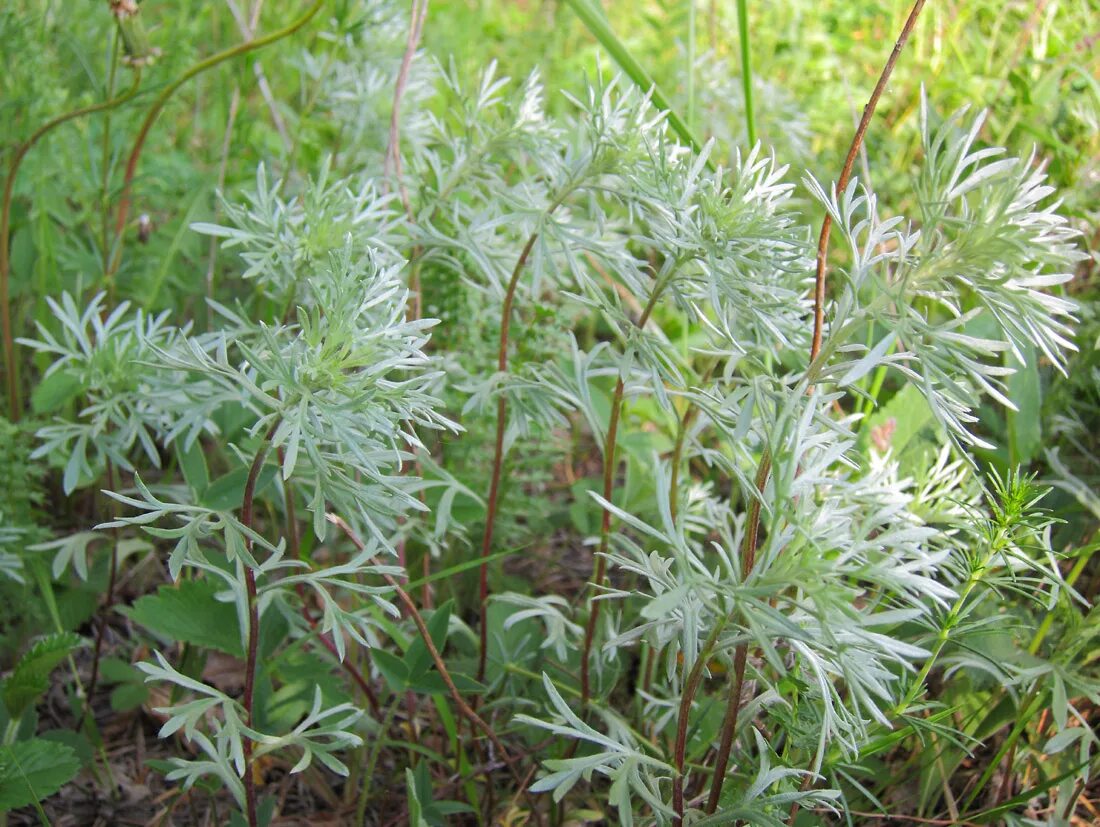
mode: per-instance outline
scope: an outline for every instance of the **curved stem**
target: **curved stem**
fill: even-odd
[[[847,187],[855,161],[879,99],[924,5],[926,0],[916,0],[865,108],[853,139],[840,176],[836,183],[838,197]],[[828,211],[823,221],[817,248],[814,299],[814,327],[810,357],[812,361],[820,351],[822,343],[826,278],[827,252],[832,220]]]
[[[301,16],[285,27],[262,37],[246,41],[215,54],[194,64],[161,91],[150,107],[142,123],[128,158],[120,198],[118,213],[115,225],[115,249],[106,276],[109,286],[113,280],[121,263],[122,239],[130,207],[130,192],[141,154],[152,126],[167,102],[178,89],[192,78],[225,61],[259,49],[292,35],[307,24],[320,10],[326,0],[316,0]]]
[[[621,416],[625,386],[624,380],[620,372],[613,394],[603,453],[604,463],[603,497],[606,502],[611,502],[616,468],[617,431]],[[590,656],[602,604],[600,600],[593,598],[586,626],[583,648],[581,655],[581,693],[582,701],[586,706],[591,696],[590,677]],[[601,520],[600,543],[594,561],[594,570],[591,586],[597,590],[602,586],[606,573],[606,556],[609,544],[611,523],[611,513],[605,506]],[[644,329],[661,295],[670,282],[672,269],[658,281],[636,324],[639,330]]]
[[[71,120],[87,115],[110,110],[132,99],[138,92],[141,78],[140,69],[135,68],[133,85],[126,92],[114,98],[68,112],[51,119],[40,127],[25,141],[16,148],[11,159],[0,205],[0,324],[2,331],[4,358],[11,421],[17,422],[21,415],[21,408],[16,370],[12,317],[10,303],[10,220],[15,180],[24,157],[39,140],[55,128]]]
[[[483,561],[479,570],[480,632],[480,648],[478,668],[478,682],[484,681],[487,656],[487,629],[488,565],[486,561],[490,555],[499,497],[499,488],[503,465],[504,441],[507,418],[507,400],[502,392],[497,398],[497,415],[493,462],[487,508],[486,526],[484,531],[481,556]],[[502,308],[497,371],[502,374],[507,371],[509,338],[512,310],[520,275],[539,236],[537,231],[530,235],[515,264],[506,291]]]
[[[747,0],[737,0],[737,10],[742,80],[745,109],[746,130],[750,150],[756,145],[756,136],[753,101],[751,65],[748,20]]]

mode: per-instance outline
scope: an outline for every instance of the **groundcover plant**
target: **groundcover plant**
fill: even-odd
[[[7,419],[0,435],[0,577],[3,593],[0,818],[14,824],[1028,824],[1096,823],[1098,679],[1096,429],[1095,207],[1084,195],[1096,164],[1068,162],[1064,147],[1094,148],[1100,87],[1070,72],[1074,129],[1022,153],[998,147],[1003,112],[941,104],[937,82],[904,85],[887,124],[878,110],[897,66],[919,77],[922,41],[942,33],[922,0],[889,17],[859,123],[840,122],[847,158],[814,158],[810,80],[753,78],[752,33],[770,22],[740,1],[728,32],[716,4],[650,2],[645,12],[677,29],[676,46],[616,38],[626,13],[586,1],[508,5],[351,0],[266,9],[261,0],[173,12],[156,2],[83,2],[92,28],[78,39],[56,4],[26,0],[0,11],[0,37],[16,59],[5,80],[0,268]],[[431,43],[522,25],[531,13],[575,27],[539,42],[545,65],[512,78],[486,50],[442,54]],[[1065,13],[1042,4],[1007,36],[996,26],[985,48],[1057,35]],[[600,44],[578,77],[571,36]],[[1005,84],[1029,83],[1018,54]]]

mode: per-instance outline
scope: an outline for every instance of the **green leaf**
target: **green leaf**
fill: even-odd
[[[415,681],[427,673],[432,665],[431,655],[423,639],[418,636],[411,644],[405,654],[404,659],[410,681]],[[429,634],[436,651],[441,653],[445,646],[451,613],[453,606],[453,600],[449,600],[434,611],[426,623]]]
[[[75,752],[70,746],[50,740],[36,738],[0,747],[0,813],[38,802],[54,794],[80,771],[80,762]]]
[[[241,658],[244,654],[240,639],[236,609],[233,604],[217,601],[214,596],[220,589],[219,584],[209,580],[182,581],[178,586],[161,586],[155,595],[148,595],[137,600],[131,608],[122,611],[132,619],[152,632],[173,640],[215,649]]]
[[[405,692],[408,688],[408,671],[404,661],[391,653],[381,649],[374,649],[371,654],[372,661],[385,678],[391,689],[395,692]]]
[[[249,468],[241,467],[229,472],[210,483],[200,497],[200,503],[203,507],[218,511],[234,511],[240,508],[243,502],[244,490],[249,472]],[[269,485],[274,478],[277,469],[272,465],[266,465],[260,470],[254,494],[258,495]]]
[[[1007,378],[1007,395],[1017,407],[1017,411],[1006,410],[1011,465],[1028,465],[1039,453],[1042,447],[1042,391],[1037,361],[1036,347],[1028,346],[1021,349],[1026,363],[1020,367],[1011,356],[1016,372]]]
[[[66,632],[50,635],[38,641],[18,662],[12,674],[3,684],[3,700],[11,719],[17,719],[45,693],[49,687],[49,677],[54,668],[75,648],[80,645],[81,639],[73,633]]]
[[[405,772],[407,796],[408,818],[408,823],[414,827],[430,827],[423,815],[422,806],[418,794],[416,778],[412,769],[406,767]]]
[[[188,450],[183,450],[181,446],[177,443],[177,455],[180,467],[186,481],[193,492],[201,498],[209,485],[209,475],[202,444],[197,438]]]
[[[33,412],[40,414],[55,413],[84,390],[83,385],[78,378],[65,371],[57,371],[44,379],[37,385],[32,393],[31,401]]]
[[[866,423],[861,429],[860,436],[865,445],[872,440],[878,449],[887,446],[892,449],[895,458],[899,457],[912,440],[924,429],[934,423],[934,415],[923,395],[915,384],[906,384],[883,406],[871,415]]]
[[[406,688],[419,694],[434,695],[449,693],[449,689],[440,674],[434,671],[430,671],[414,679],[410,679]],[[467,675],[452,672],[451,677],[457,690],[463,694],[476,694],[485,692],[487,687]]]

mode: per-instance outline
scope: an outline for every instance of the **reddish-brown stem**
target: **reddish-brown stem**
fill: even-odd
[[[526,797],[526,781],[513,757],[490,725],[470,707],[457,688],[434,642],[423,618],[411,597],[394,577],[388,574],[382,574],[384,581],[393,589],[407,613],[411,617],[426,648],[456,707],[472,726],[480,730],[494,746],[500,759],[507,764],[519,786],[518,788]],[[341,530],[359,551],[365,551],[365,545],[355,532],[341,517],[330,513],[326,518]],[[537,814],[537,810],[531,801],[532,813]]]
[[[497,415],[494,453],[487,507],[486,525],[484,531],[481,556],[483,561],[479,571],[480,631],[480,648],[478,668],[478,681],[484,681],[487,657],[488,629],[487,617],[488,585],[488,565],[486,561],[490,555],[499,498],[499,490],[503,464],[504,441],[507,419],[507,401],[502,392],[497,401]],[[520,275],[538,238],[538,231],[531,234],[521,252],[513,269],[506,291],[502,309],[497,368],[499,373],[506,373],[508,366],[508,350],[511,315]]]
[[[10,221],[15,181],[21,164],[29,150],[44,136],[55,128],[69,121],[83,116],[113,109],[135,97],[139,89],[141,76],[139,67],[134,69],[134,83],[126,92],[112,99],[70,111],[54,118],[42,125],[25,141],[16,148],[10,162],[0,205],[0,325],[2,332],[7,389],[11,422],[17,422],[21,416],[21,408],[15,358],[13,324],[10,302]]]
[[[916,0],[913,5],[862,114],[835,188],[839,198],[848,185],[853,167],[873,115],[898,59],[927,0]],[[814,324],[810,355],[811,370],[821,351],[823,336],[827,257],[832,220],[830,214],[826,212],[817,246],[814,298]],[[800,808],[796,800],[791,806],[788,822],[793,824]],[[714,780],[718,780],[717,773]]]
[[[688,725],[691,709],[707,663],[730,616],[726,615],[718,619],[685,680],[678,711],[677,726],[673,757],[675,772],[672,784],[674,820],[674,827],[682,825],[684,809],[684,790],[686,750]]]
[[[376,694],[359,669],[346,658],[341,658],[338,650],[334,643],[317,628],[319,623],[311,614],[305,602],[305,586],[298,582],[296,589],[298,595],[302,602],[300,613],[312,630],[316,632],[321,643],[335,658],[348,675],[361,689],[376,717],[381,717],[381,708]],[[295,502],[289,481],[284,481],[284,507],[286,519],[286,529],[288,552],[290,557],[301,560],[300,537],[297,523]],[[281,467],[284,457],[284,450],[280,447],[278,451],[279,462]]]
[[[388,143],[384,161],[383,174],[387,180],[391,172],[394,174],[405,211],[411,222],[412,214],[410,199],[402,177],[402,166],[400,148],[400,109],[412,64],[420,39],[427,12],[428,0],[412,0],[412,7],[406,45],[396,82],[390,120]]]
[[[617,442],[617,432],[620,419],[625,385],[623,378],[619,375],[614,391],[604,449],[604,466],[603,496],[609,503],[612,495],[616,468],[615,458]],[[590,654],[603,601],[593,599],[586,626],[580,666],[582,703],[586,705],[590,698]],[[600,543],[594,564],[593,585],[597,590],[603,583],[606,573],[606,554],[609,543],[611,523],[611,512],[604,507],[601,518]]]
[[[684,686],[677,722],[677,735],[674,756],[677,773],[673,781],[673,806],[676,825],[681,825],[684,811],[683,788],[687,728],[693,701],[701,679],[702,671],[716,646],[719,635],[733,614],[721,617],[702,649]],[[721,736],[715,774],[712,778],[710,799],[717,802],[728,761],[729,752],[736,727],[747,651],[742,643],[737,647],[733,675],[735,696],[729,700]],[[754,568],[760,510],[759,499],[754,497],[749,512],[746,530],[742,543],[742,577],[746,577]],[[756,486],[761,492],[766,483],[771,465],[770,451],[766,448],[757,467]]]
[[[620,420],[625,388],[624,378],[619,374],[612,397],[608,427],[605,437],[603,457],[604,461],[603,497],[606,502],[611,502],[616,471],[617,432]],[[586,706],[590,698],[590,657],[601,608],[602,601],[593,598],[586,626],[583,648],[581,655],[581,700]],[[611,523],[611,512],[605,507],[602,514],[599,546],[594,561],[594,570],[591,586],[597,590],[602,586],[606,573],[606,555],[609,546]],[[667,276],[656,284],[653,291],[636,324],[639,329],[644,329],[660,297],[671,278]]]
[[[705,811],[708,814],[714,813],[717,807],[721,792],[740,712],[747,658],[747,644],[741,643],[736,647],[733,667],[733,679],[727,701],[727,707],[721,730],[719,745],[716,757],[714,773]]]
[[[863,112],[836,186],[838,197],[847,188],[853,167],[878,102],[899,57],[925,4],[925,0],[916,0]],[[827,212],[823,221],[817,248],[814,299],[814,326],[810,357],[811,363],[817,357],[822,345],[826,280],[827,251],[832,222],[831,215]]]
[[[215,54],[192,65],[175,80],[164,88],[151,105],[140,127],[128,158],[119,200],[119,206],[115,226],[115,249],[106,277],[110,287],[121,263],[122,240],[129,212],[132,183],[136,173],[139,160],[151,128],[165,105],[175,92],[190,79],[225,61],[248,53],[264,47],[291,35],[306,25],[320,10],[327,0],[317,0],[298,18],[286,27],[259,38],[249,40]]]
[[[257,589],[254,571],[247,562],[241,562],[244,571],[247,597],[248,629],[243,702],[246,726],[252,727],[255,681],[258,653],[258,642],[260,627],[258,610]],[[241,523],[247,530],[252,531],[255,488],[273,437],[281,421],[277,417],[264,436],[251,465],[244,489],[241,510]],[[246,814],[249,827],[258,827],[256,794],[252,760],[253,744],[252,739],[245,737],[243,747],[245,762],[244,785],[246,797]],[[246,533],[245,548],[251,556],[253,544],[250,535]]]
[[[112,536],[108,583],[103,606],[101,607],[94,646],[91,672],[86,695],[86,702],[76,729],[80,730],[89,711],[97,685],[101,658],[109,614],[114,602],[117,579],[119,531],[117,526],[110,531]],[[106,463],[106,482],[108,491],[116,491],[114,464],[108,459]],[[113,500],[111,509],[114,511]]]

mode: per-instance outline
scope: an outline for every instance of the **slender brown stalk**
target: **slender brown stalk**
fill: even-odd
[[[111,110],[135,97],[139,91],[141,76],[139,68],[134,68],[134,83],[127,91],[114,98],[67,112],[48,121],[40,127],[25,141],[16,148],[10,162],[0,205],[0,324],[2,331],[5,369],[11,422],[18,422],[22,413],[17,378],[12,315],[10,301],[10,220],[15,181],[21,164],[29,150],[43,137],[55,128],[69,121],[83,116]]]
[[[925,4],[925,0],[916,0],[865,108],[850,147],[840,176],[836,184],[837,194],[843,193],[849,182],[852,170],[879,99],[888,81],[901,52],[905,45]],[[814,300],[814,327],[810,357],[811,363],[821,350],[823,332],[827,253],[832,221],[831,216],[826,212],[817,246]]]
[[[393,102],[391,111],[388,143],[384,161],[383,174],[387,180],[392,172],[397,183],[402,202],[411,221],[411,206],[409,196],[402,177],[402,166],[400,148],[400,118],[401,104],[407,84],[413,60],[420,41],[424,22],[427,14],[428,0],[412,0],[409,29],[405,48],[395,85]]]
[[[747,658],[747,643],[741,643],[736,648],[726,711],[720,733],[720,739],[706,809],[708,814],[716,811],[728,767],[730,755],[740,713]],[[755,566],[756,555],[759,539],[759,526],[762,495],[771,469],[771,452],[765,448],[758,466],[755,483],[759,496],[753,498],[749,508],[746,530],[742,545],[742,581],[748,577]]]
[[[524,795],[528,795],[526,788],[527,778],[522,774],[513,757],[490,725],[470,707],[457,688],[434,642],[423,618],[410,596],[396,579],[388,574],[382,574],[383,579],[394,591],[416,626],[419,634],[426,647],[438,673],[444,682],[453,701],[464,718],[486,736],[497,752],[498,757],[507,764],[518,784],[518,788]],[[365,550],[365,545],[350,526],[338,515],[330,513],[326,519],[342,531],[359,551]],[[538,815],[533,802],[529,800],[533,815]]]
[[[248,632],[243,703],[245,714],[245,725],[252,727],[255,681],[258,653],[259,623],[257,586],[254,572],[248,564],[242,563],[245,576],[248,618]],[[251,465],[244,489],[241,510],[241,524],[250,531],[253,526],[253,511],[255,488],[273,437],[280,423],[277,417],[264,436]],[[246,814],[249,827],[258,827],[256,794],[252,760],[253,748],[252,739],[245,737],[243,747],[245,762],[244,784],[246,797]],[[245,548],[251,554],[253,544],[248,533],[245,537]]]
[[[497,399],[497,416],[493,463],[487,507],[486,525],[484,531],[481,556],[483,561],[490,556],[499,498],[499,490],[503,464],[504,440],[507,421],[507,401],[502,393]],[[506,291],[502,309],[497,371],[502,374],[507,371],[509,336],[512,310],[520,275],[538,238],[538,231],[532,233],[522,250],[513,269]],[[479,570],[480,632],[480,648],[478,668],[478,681],[484,681],[487,656],[488,630],[487,618],[488,584],[488,564],[484,561]]]
[[[676,734],[673,757],[675,772],[672,783],[674,819],[674,827],[682,826],[684,808],[684,788],[687,735],[690,713],[695,696],[702,681],[704,669],[712,654],[721,633],[730,619],[730,615],[725,615],[717,621],[684,682],[678,713]]]
[[[359,669],[347,657],[341,658],[333,641],[318,629],[319,621],[312,616],[305,602],[305,586],[301,583],[297,583],[297,593],[302,602],[300,614],[313,631],[317,632],[319,641],[335,658],[348,675],[360,688],[366,698],[375,716],[380,717],[382,713],[377,696],[370,684]],[[286,519],[286,534],[289,557],[302,560],[299,534],[293,492],[287,480],[284,484],[284,508]],[[279,464],[282,465],[285,451],[280,447],[278,451]]]
[[[617,466],[616,456],[617,442],[617,432],[621,416],[625,386],[621,373],[617,379],[612,398],[608,427],[606,434],[603,454],[604,462],[603,497],[606,502],[611,502]],[[581,655],[581,700],[586,706],[590,698],[590,657],[602,603],[599,599],[593,599],[586,626],[583,648]],[[609,546],[611,523],[611,513],[605,506],[601,520],[600,544],[594,559],[594,570],[591,586],[598,591],[603,584],[606,574],[606,556]],[[653,291],[636,324],[639,330],[645,328],[659,298],[670,280],[667,276],[656,284]]]
[[[287,26],[262,37],[248,40],[210,56],[192,65],[175,80],[164,88],[151,105],[140,127],[128,158],[120,195],[118,213],[115,224],[116,248],[106,276],[110,286],[121,264],[122,240],[129,212],[131,188],[140,157],[151,129],[167,102],[181,86],[194,77],[228,60],[257,50],[290,36],[302,28],[320,11],[326,0],[315,0],[303,14]]]
[[[92,704],[98,680],[103,647],[108,620],[108,615],[114,603],[117,580],[119,532],[117,526],[111,529],[111,553],[110,557],[108,583],[103,605],[100,609],[89,681],[86,694],[86,701],[76,728],[79,732]],[[116,491],[114,464],[109,458],[106,462],[106,484],[109,491]],[[112,499],[111,504],[112,520],[117,517],[115,503]]]

